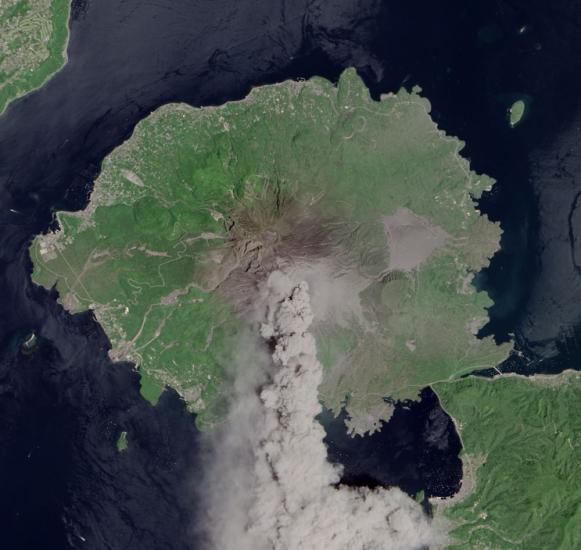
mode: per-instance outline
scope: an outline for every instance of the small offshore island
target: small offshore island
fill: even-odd
[[[142,394],[154,403],[166,385],[175,389],[198,416],[199,426],[208,430],[228,412],[233,369],[244,369],[244,349],[255,344],[251,328],[257,290],[274,270],[307,282],[311,288],[318,359],[325,369],[318,397],[336,415],[345,409],[350,433],[362,435],[372,432],[391,415],[394,401],[417,398],[421,389],[431,385],[455,420],[464,441],[464,462],[476,470],[474,488],[464,498],[438,504],[438,511],[453,522],[454,548],[531,548],[558,547],[558,540],[543,531],[546,519],[542,514],[524,518],[495,508],[479,509],[491,485],[541,500],[555,480],[548,475],[538,480],[538,492],[530,493],[528,477],[510,474],[509,420],[525,408],[515,408],[514,393],[518,390],[522,404],[549,403],[544,394],[558,389],[514,378],[488,381],[460,376],[498,364],[511,347],[475,337],[486,320],[490,299],[472,285],[473,276],[485,266],[499,246],[500,228],[478,213],[474,200],[494,184],[488,176],[475,174],[460,153],[463,143],[439,130],[430,117],[430,105],[417,89],[390,94],[375,102],[354,70],[345,71],[336,86],[321,78],[256,88],[242,101],[201,109],[179,104],[163,106],[140,123],[131,138],[106,159],[87,208],[81,212],[58,212],[59,231],[37,237],[31,245],[35,282],[48,288],[56,285],[63,307],[74,313],[90,308],[110,338],[112,358],[136,362],[142,375]],[[547,408],[539,426],[524,415],[519,436],[526,442],[563,412]],[[538,526],[534,539],[516,540],[513,532],[533,528],[525,520]],[[573,467],[577,446],[562,449],[563,464]],[[519,461],[535,460],[533,445],[523,444]],[[580,385],[573,380],[565,391],[576,393]],[[560,511],[571,514],[572,501],[565,502]],[[574,536],[564,527],[562,537]],[[118,448],[126,446],[125,434]]]
[[[531,97],[525,94],[516,95],[506,113],[506,117],[510,127],[515,128],[524,122],[528,117],[532,101]]]

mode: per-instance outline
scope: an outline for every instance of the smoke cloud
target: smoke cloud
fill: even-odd
[[[444,541],[438,528],[427,518],[418,504],[398,489],[353,488],[340,485],[341,467],[328,462],[323,428],[315,418],[321,411],[317,390],[322,378],[323,369],[316,357],[316,343],[309,330],[313,317],[307,282],[293,283],[283,272],[276,271],[268,277],[257,303],[257,311],[261,311],[258,332],[267,345],[243,352],[240,360],[253,367],[244,369],[236,381],[234,402],[228,418],[220,428],[207,435],[205,463],[207,467],[201,485],[201,496],[207,508],[203,527],[207,550],[408,550],[440,547]]]

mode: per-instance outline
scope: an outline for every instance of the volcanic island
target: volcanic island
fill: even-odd
[[[493,542],[508,548],[515,522],[469,508],[466,502],[482,502],[483,492],[502,475],[502,465],[487,475],[482,468],[487,456],[497,465],[513,459],[504,446],[485,439],[502,431],[493,413],[481,418],[482,405],[502,398],[505,418],[513,417],[511,395],[519,395],[530,404],[558,389],[518,378],[485,381],[462,377],[476,370],[494,367],[507,356],[511,347],[477,335],[487,320],[491,299],[472,282],[499,247],[501,228],[477,211],[477,199],[495,184],[490,177],[473,172],[461,153],[463,142],[442,132],[430,117],[430,104],[418,88],[391,93],[374,100],[355,70],[347,69],[336,84],[319,77],[254,88],[245,99],[214,107],[197,108],[182,104],[164,105],[138,124],[132,136],[106,158],[85,210],[57,213],[58,230],[36,237],[30,250],[34,266],[33,281],[47,288],[56,287],[61,304],[73,314],[90,308],[110,339],[112,360],[133,362],[141,373],[142,395],[154,403],[167,385],[177,391],[197,417],[199,428],[208,430],[227,413],[235,369],[244,369],[244,350],[257,344],[255,311],[260,289],[274,271],[308,284],[314,318],[311,329],[324,372],[318,399],[336,415],[344,409],[350,434],[363,436],[376,430],[391,416],[395,402],[417,399],[421,389],[431,385],[454,417],[465,441],[465,471],[476,475],[470,499],[447,504],[445,513],[454,522],[458,548]],[[513,475],[506,489],[518,492],[525,481]],[[547,426],[563,411],[547,411]],[[565,391],[578,392],[578,381],[570,380]],[[565,452],[567,464],[574,464],[574,453]],[[484,438],[480,444],[469,435],[478,433]],[[525,442],[534,425],[521,434]]]

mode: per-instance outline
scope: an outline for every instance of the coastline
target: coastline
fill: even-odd
[[[12,102],[29,94],[42,87],[68,63],[68,48],[70,33],[71,0],[52,0],[51,7],[52,31],[47,44],[48,56],[27,79],[19,79],[15,82],[8,85],[0,92],[0,117],[4,114]]]

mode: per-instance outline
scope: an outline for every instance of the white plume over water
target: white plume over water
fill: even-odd
[[[263,316],[259,334],[271,345],[271,358],[265,352],[251,351],[242,360],[252,361],[255,368],[240,369],[246,373],[237,380],[235,403],[225,424],[208,437],[207,469],[202,484],[202,494],[208,506],[204,526],[210,550],[411,550],[424,547],[437,548],[444,542],[440,531],[425,515],[418,504],[398,489],[381,489],[353,488],[339,485],[341,468],[328,462],[324,441],[324,430],[315,417],[321,412],[317,389],[322,379],[323,369],[316,357],[316,343],[309,331],[313,319],[308,286],[304,281],[294,285],[282,272],[274,272],[267,280],[259,307]]]

